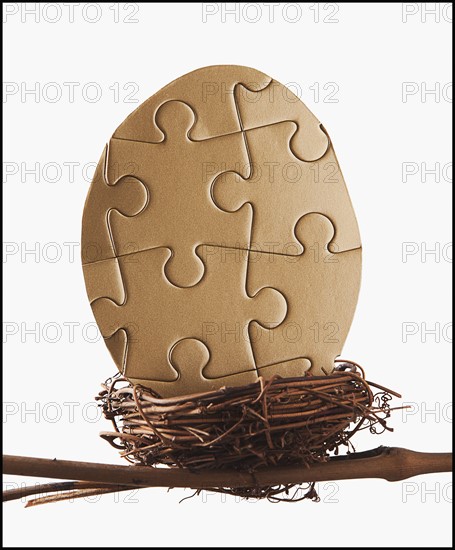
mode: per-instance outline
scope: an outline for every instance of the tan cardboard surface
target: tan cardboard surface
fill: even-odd
[[[134,173],[145,185],[151,198],[149,206],[132,219],[116,212],[111,215],[112,234],[119,255],[164,246],[169,247],[173,252],[173,256],[166,266],[166,275],[175,285],[184,287],[196,284],[204,274],[204,267],[195,253],[196,247],[203,244],[248,248],[251,231],[251,207],[245,206],[241,211],[230,214],[218,209],[211,197],[212,181],[221,173],[227,170],[234,170],[245,175],[250,172],[244,135],[240,132],[200,142],[191,141],[187,135],[195,121],[195,115],[190,107],[181,102],[173,101],[162,104],[157,113],[157,122],[167,138],[161,143],[155,144],[111,138],[109,148],[107,173],[109,181],[120,167],[134,169]],[[129,173],[120,169],[118,177],[125,179]]]
[[[170,381],[178,378],[179,373],[173,368],[170,358],[171,351],[177,342],[186,338],[191,338],[203,343],[209,351],[209,360],[202,373],[205,378],[219,378],[249,370],[255,372],[255,364],[249,338],[249,324],[254,320],[262,326],[277,326],[286,317],[287,305],[283,295],[271,288],[263,288],[250,297],[246,291],[248,251],[228,248],[200,246],[197,251],[205,266],[204,276],[198,284],[190,288],[182,288],[172,285],[166,278],[165,265],[171,256],[170,249],[158,248],[120,257],[119,261],[126,288],[126,299],[124,304],[119,305],[107,298],[98,299],[91,305],[102,334],[105,338],[113,338],[118,329],[124,329],[128,336],[128,349],[114,358],[119,369],[130,379]]]
[[[334,252],[340,252],[357,248],[361,245],[357,224],[345,183],[331,146],[320,160],[311,163],[303,162],[295,157],[290,147],[291,141],[297,130],[295,122],[282,122],[282,123],[266,126],[245,132],[252,163],[252,171],[248,179],[243,179],[231,172],[218,177],[214,183],[213,195],[216,205],[227,211],[236,211],[248,202],[253,206],[252,248],[264,252],[274,252],[292,255],[301,254],[303,248],[294,235],[295,225],[302,216],[311,212],[318,212],[327,216],[332,220],[335,227],[335,237],[329,249]]]
[[[290,144],[294,154],[301,160],[309,162],[317,160],[324,156],[329,146],[329,138],[322,128],[320,122],[292,91],[275,80],[271,80],[267,86],[257,91],[240,84],[236,87],[235,94],[243,129],[248,130],[288,120],[296,122],[297,127]]]
[[[82,263],[86,264],[114,257],[117,255],[111,231],[111,216],[114,212],[121,213],[123,217],[134,216],[141,212],[148,205],[148,193],[146,187],[138,180],[130,175],[123,177],[116,177],[109,181],[106,174],[107,148],[105,148],[96,170],[85,204],[82,225]]]
[[[356,220],[335,153],[318,120],[291,92],[262,73],[245,67],[223,66],[200,69],[173,82],[144,103],[118,127],[100,161],[86,203],[83,220],[82,253],[87,291],[96,319],[117,367],[132,381],[149,385],[165,397],[255,381],[260,376],[298,376],[308,371],[315,374],[332,371],[334,358],[340,353],[354,313],[360,281],[361,249]]]
[[[258,378],[255,371],[243,372],[226,376],[221,379],[205,378],[202,374],[210,359],[210,351],[204,343],[197,339],[187,338],[176,343],[170,353],[170,362],[180,376],[171,383],[167,382],[155,381],[151,384],[149,380],[128,378],[134,383],[148,386],[152,385],[154,390],[163,396],[186,395],[219,389],[220,385],[231,386],[244,385],[256,382]],[[310,361],[306,359],[289,360],[279,367],[281,376],[294,377],[300,376],[311,367]],[[260,368],[260,374],[265,377],[276,374],[277,365]]]
[[[249,265],[247,291],[255,293],[265,286],[271,286],[279,290],[287,300],[288,308],[285,321],[273,330],[265,330],[253,323],[252,332],[255,336],[252,340],[255,361],[258,368],[288,359],[306,357],[312,365],[311,373],[315,375],[329,374],[333,369],[334,360],[341,352],[356,308],[361,275],[361,248],[335,254],[329,253],[327,246],[334,236],[334,227],[327,217],[314,213],[303,216],[296,225],[296,237],[303,244],[304,252],[299,256],[292,256],[251,252]]]
[[[105,297],[110,299],[119,304],[123,304],[126,298],[118,258],[103,260],[83,265],[83,270],[87,293],[90,303],[99,298]]]
[[[113,137],[118,138],[158,143],[164,139],[163,133],[155,123],[155,116],[158,109],[163,103],[172,100],[182,101],[190,105],[198,114],[197,122],[191,130],[189,137],[193,140],[204,140],[210,138],[240,131],[241,127],[237,112],[237,107],[234,94],[235,87],[240,83],[247,85],[249,89],[259,90],[265,87],[271,82],[272,78],[252,68],[232,65],[225,65],[201,68],[173,81],[145,102],[128,117],[116,130]]]

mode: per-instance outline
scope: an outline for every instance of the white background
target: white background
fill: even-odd
[[[360,4],[300,4],[275,7],[273,15],[265,4],[242,5],[236,15],[226,14],[222,5],[153,5],[75,4],[73,16],[63,4],[37,4],[37,14],[25,14],[34,4],[6,4],[5,42],[4,213],[5,326],[4,453],[122,464],[115,450],[97,436],[109,423],[97,417],[92,397],[115,368],[102,341],[94,342],[93,319],[84,288],[78,246],[71,258],[69,243],[79,243],[82,210],[93,167],[113,130],[137,105],[131,99],[141,102],[175,78],[197,68],[214,64],[238,64],[254,67],[293,87],[330,132],[356,210],[364,247],[363,282],[356,316],[342,356],[363,363],[369,378],[397,390],[412,407],[407,413],[397,412],[390,423],[396,430],[378,437],[364,432],[357,439],[358,451],[382,445],[400,446],[422,451],[447,451],[451,448],[450,273],[451,172],[446,164],[450,162],[451,64],[451,10],[444,5],[436,4]],[[244,502],[211,494],[178,503],[190,491],[157,489],[26,509],[20,501],[5,504],[4,543],[8,546],[317,546],[321,547],[448,546],[450,542],[451,477],[447,474],[434,474],[394,484],[381,480],[349,481],[318,485],[322,503],[279,504]],[[37,480],[6,476],[4,488]],[[68,82],[77,83],[70,98]],[[36,175],[26,173],[38,163]],[[403,170],[415,173],[403,179]],[[436,174],[423,173],[436,166]],[[75,163],[72,177],[68,163]],[[25,252],[37,246],[35,255]],[[24,93],[35,87],[38,94]]]

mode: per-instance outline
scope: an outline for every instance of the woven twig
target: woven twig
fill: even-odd
[[[395,392],[366,381],[362,369],[354,363],[343,362],[330,376],[309,376],[285,379],[277,377],[241,387],[231,387],[190,396],[162,399],[153,390],[139,386],[133,386],[125,379],[119,376],[108,380],[97,398],[100,402],[105,416],[113,422],[115,432],[104,432],[100,435],[119,450],[121,455],[133,463],[152,466],[163,465],[193,470],[227,469],[254,471],[258,468],[267,466],[306,465],[327,460],[331,452],[337,454],[342,445],[351,450],[349,440],[358,430],[367,428],[374,433],[387,429],[386,418],[391,414],[390,401]],[[290,487],[230,489],[223,487],[223,492],[258,497],[273,497]],[[311,485],[307,497],[316,498]]]
[[[201,490],[219,491],[248,498],[267,498],[271,500],[318,500],[314,484],[319,481],[342,479],[380,478],[395,481],[426,473],[452,471],[452,453],[420,453],[406,449],[382,447],[362,453],[351,453],[350,439],[356,431],[367,428],[373,433],[387,429],[386,420],[392,410],[390,403],[391,397],[400,395],[380,385],[366,381],[361,367],[351,362],[342,362],[332,376],[263,380],[249,387],[233,388],[174,399],[162,399],[150,390],[132,386],[118,375],[107,381],[98,398],[106,416],[114,422],[115,432],[101,434],[135,465],[123,466],[6,455],[3,461],[4,473],[19,475],[81,480],[54,483],[5,491],[2,498],[6,501],[46,493],[54,494],[29,501],[28,506],[136,488],[153,487],[193,487],[198,494]],[[348,455],[329,456],[331,450],[336,455],[341,445],[348,445]],[[304,493],[299,491],[305,481],[308,485]],[[230,458],[226,461],[221,447]],[[179,456],[189,460],[183,464]]]

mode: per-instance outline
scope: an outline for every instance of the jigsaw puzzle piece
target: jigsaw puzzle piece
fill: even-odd
[[[286,318],[287,304],[282,294],[269,285],[265,285],[253,293],[248,293],[246,287],[249,252],[245,250],[224,248],[206,245],[199,247],[198,252],[206,267],[206,276],[194,290],[195,299],[190,302],[198,304],[201,326],[203,334],[201,338],[207,345],[211,353],[211,360],[203,372],[207,378],[220,378],[227,375],[256,369],[251,346],[250,326],[254,320],[256,325],[265,328],[277,327]]]
[[[246,250],[201,246],[197,251],[205,266],[204,277],[198,285],[190,288],[182,288],[172,285],[165,276],[165,266],[171,255],[171,250],[164,248],[158,248],[120,257],[119,261],[126,292],[126,300],[121,306],[106,298],[101,298],[91,303],[95,317],[119,370],[131,379],[151,382],[156,381],[169,382],[178,380],[179,374],[171,361],[171,351],[176,343],[187,338],[199,340],[208,348],[210,359],[204,367],[203,378],[218,379],[248,371],[256,371],[249,335],[249,326],[254,320],[258,327],[277,327],[286,316],[287,304],[282,294],[273,288],[263,287],[250,296],[246,290],[246,278],[248,255]],[[121,329],[127,334],[127,349],[125,354],[123,344],[110,339]],[[251,377],[230,378],[232,383]],[[162,311],[167,311],[170,315],[163,316]]]
[[[252,90],[245,86],[240,84],[236,87],[235,94],[242,126],[244,131],[285,121],[294,121],[297,125],[297,130],[292,138],[290,146],[296,157],[303,161],[313,162],[323,157],[328,149],[330,141],[320,122],[292,91],[275,80],[271,80],[267,86],[260,90]]]
[[[125,293],[119,263],[117,257],[112,259],[104,260],[83,265],[83,271],[88,298],[90,303],[97,299],[102,297],[109,298],[118,304],[122,304],[125,299]]]
[[[219,390],[223,379],[208,379],[203,376],[203,372],[210,359],[210,353],[206,345],[199,340],[192,338],[187,338],[176,343],[172,349],[170,355],[170,362],[179,374],[178,380],[171,382],[162,382],[156,381],[151,384],[149,380],[142,380],[129,378],[131,383],[149,386],[162,397],[170,397],[178,395],[188,395],[197,394],[204,391]],[[253,371],[230,375],[225,377],[225,386],[235,386],[246,385],[257,381],[257,374]]]
[[[107,298],[100,298],[91,304],[97,323],[119,371],[133,378],[168,381],[177,380],[178,374],[169,362],[168,347],[180,337],[178,332],[172,332],[172,314],[163,317],[163,311],[173,312],[168,295],[172,298],[172,290],[164,275],[164,265],[171,255],[171,251],[165,248],[158,248],[144,252],[128,255],[119,258],[127,299],[119,305]]]
[[[159,247],[166,247],[172,250],[172,257],[166,266],[166,274],[170,282],[179,287],[189,287],[199,283],[205,268],[196,254],[196,247],[202,244],[248,248],[251,234],[252,213],[250,207],[246,206],[233,213],[227,213],[219,209],[213,202],[211,195],[212,182],[216,176],[226,171],[234,171],[247,177],[249,170],[248,157],[243,134],[238,133],[200,142],[191,141],[187,136],[195,120],[195,115],[191,108],[183,102],[172,101],[161,106],[156,115],[158,126],[164,130],[165,140],[158,144],[138,142],[121,139],[111,139],[109,150],[108,176],[120,166],[127,166],[146,186],[151,199],[146,209],[132,219],[115,212],[111,218],[112,231],[118,255]]]
[[[333,239],[334,227],[330,220],[320,214],[312,213],[301,218],[296,227],[296,234],[305,251],[299,256],[290,256],[275,254],[251,253],[248,274],[247,290],[251,292],[256,292],[265,286],[271,286],[279,290],[286,299],[288,307],[286,319],[279,327],[269,330],[254,325],[255,338],[251,339],[256,363],[260,372],[262,367],[297,358],[307,358],[311,363],[311,373],[315,375],[329,374],[333,369],[335,358],[340,354],[352,321],[357,301],[361,275],[361,248],[331,255],[326,246]],[[277,373],[281,372],[277,366]]]
[[[116,257],[115,245],[112,239],[110,221],[112,212],[116,211],[127,219],[137,215],[146,207],[148,200],[147,189],[138,179],[128,174],[127,170],[122,172],[122,177],[113,177],[113,166],[111,170],[111,178],[106,177],[106,170],[107,148],[105,148],[96,169],[92,183],[85,204],[82,227],[82,265]]]
[[[269,379],[276,375],[277,375],[283,378],[291,378],[304,376],[307,371],[310,371],[311,367],[311,363],[309,359],[305,358],[297,358],[286,361],[281,361],[277,363],[257,368],[258,376],[262,376],[266,379]]]
[[[335,226],[335,238],[328,248],[333,252],[340,252],[357,248],[361,246],[357,222],[343,177],[332,147],[330,147],[323,158],[313,163],[302,162],[294,156],[289,144],[297,128],[294,122],[284,122],[277,124],[247,131],[246,136],[252,162],[252,172],[247,180],[233,173],[221,174],[214,183],[213,190],[214,202],[222,209],[228,212],[236,211],[248,202],[253,207],[253,222],[251,242],[251,248],[264,252],[297,255],[303,252],[302,244],[295,238],[294,231],[297,222],[303,215],[313,212],[318,212],[330,218]]]
[[[267,75],[247,67],[226,65],[207,67],[192,72],[172,82],[137,108],[116,130],[113,137],[117,138],[155,143],[163,140],[163,134],[160,128],[155,124],[155,115],[162,104],[172,100],[182,101],[190,105],[197,114],[197,120],[190,132],[190,139],[198,141],[241,131],[234,94],[234,89],[237,83],[241,82],[253,89],[262,89],[272,80]]]

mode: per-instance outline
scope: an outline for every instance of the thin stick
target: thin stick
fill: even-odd
[[[48,495],[33,499],[28,501],[25,506],[26,508],[44,504],[59,502],[66,500],[73,500],[79,498],[102,495],[111,493],[124,491],[128,490],[131,491],[132,487],[103,485],[104,487],[100,486],[91,488],[66,491],[62,493]]]
[[[125,466],[6,455],[3,458],[3,473],[7,474],[64,479],[75,479],[97,483],[97,487],[102,488],[102,484],[119,485],[134,487],[182,487],[195,489],[256,487],[336,480],[370,478],[382,478],[389,481],[399,481],[421,474],[452,471],[452,453],[423,453],[395,447],[380,447],[370,451],[332,458],[324,463],[317,463],[309,467],[294,466],[259,469],[253,473],[225,470],[211,470],[196,472],[191,472],[177,468],[158,468],[138,466]],[[7,500],[12,500],[10,491]]]
[[[131,486],[120,485],[102,484],[98,482],[78,481],[64,481],[66,482],[47,483],[21,487],[3,491],[3,502],[20,499],[33,495],[60,492],[64,493],[85,490],[96,490],[107,489],[111,492],[125,490],[131,490]]]

